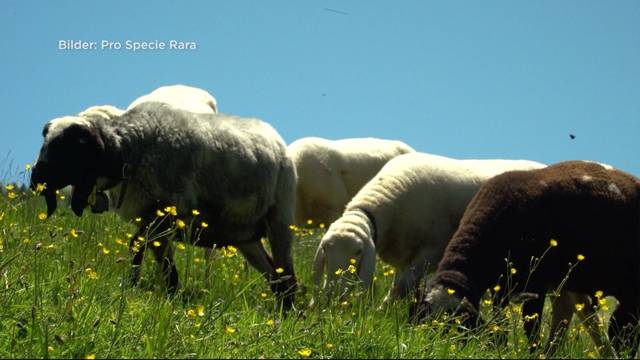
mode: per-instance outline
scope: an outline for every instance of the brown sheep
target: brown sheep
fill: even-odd
[[[417,303],[411,306],[410,314],[416,321],[431,312],[454,310],[467,316],[470,324],[475,322],[479,301],[486,290],[500,284],[502,289],[495,295],[504,299],[508,278],[510,282],[509,291],[536,294],[535,298],[524,303],[522,316],[535,321],[525,321],[525,331],[532,342],[537,336],[539,323],[543,308],[546,293],[560,288],[579,294],[595,294],[598,290],[616,297],[620,304],[612,315],[608,331],[616,350],[631,345],[631,357],[635,354],[639,342],[631,336],[631,331],[637,326],[640,313],[640,181],[630,174],[595,163],[580,161],[569,161],[537,170],[508,172],[495,177],[484,184],[469,205],[455,234],[449,244],[434,276],[418,294]],[[532,262],[539,260],[534,271],[530,271]]]

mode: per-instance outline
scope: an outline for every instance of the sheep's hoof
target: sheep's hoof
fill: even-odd
[[[295,295],[297,291],[298,287],[297,282],[294,278],[289,278],[294,280],[286,281],[277,281],[272,283],[272,290],[282,302],[282,306],[283,310],[288,310],[292,309],[295,299]]]
[[[140,267],[134,265],[132,268],[132,272],[130,278],[130,285],[133,287],[135,287],[138,283],[140,279],[141,276]]]

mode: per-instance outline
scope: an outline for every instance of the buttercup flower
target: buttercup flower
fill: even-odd
[[[303,357],[308,357],[312,354],[312,350],[309,348],[303,348],[299,350],[298,349],[298,354]]]

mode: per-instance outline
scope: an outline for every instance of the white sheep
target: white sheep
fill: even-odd
[[[443,253],[446,244],[455,231],[469,201],[484,182],[493,176],[509,170],[520,169],[536,169],[546,166],[537,162],[522,160],[459,160],[422,153],[409,153],[390,160],[357,194],[348,204],[343,215],[331,225],[318,246],[314,261],[314,283],[328,291],[333,288],[341,269],[348,270],[352,258],[356,263],[351,269],[356,272],[366,288],[371,284],[375,267],[376,251],[381,260],[398,269],[393,286],[385,300],[403,297],[411,290],[427,268],[434,269]],[[323,271],[326,265],[327,281],[322,285]],[[342,284],[339,291],[343,293],[346,286]]]
[[[297,174],[296,205],[296,211],[295,220],[297,225],[304,224],[309,218],[318,224],[322,223],[329,224],[339,218],[348,202],[390,159],[402,154],[414,152],[412,148],[400,141],[371,138],[357,138],[337,140],[331,140],[315,137],[308,137],[297,140],[289,145],[287,150],[295,165]]]
[[[148,94],[140,97],[135,100],[128,106],[127,110],[131,109],[144,102],[160,102],[168,104],[176,108],[196,113],[218,113],[217,103],[214,97],[205,90],[185,85],[171,85],[160,87]]]

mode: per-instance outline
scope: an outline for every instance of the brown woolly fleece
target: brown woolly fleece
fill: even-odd
[[[599,290],[616,297],[620,305],[613,315],[608,335],[615,337],[614,346],[619,348],[622,344],[617,336],[625,325],[637,325],[640,309],[640,180],[630,174],[594,163],[581,161],[571,161],[557,164],[538,170],[508,172],[495,177],[484,184],[468,206],[457,231],[448,245],[434,277],[430,280],[425,293],[436,284],[454,289],[461,300],[464,296],[477,308],[480,298],[486,290],[500,283],[502,289],[538,294],[538,300],[526,302],[523,307],[523,316],[542,313],[545,293],[557,289],[572,267],[569,277],[562,289],[585,294],[593,294]],[[530,271],[533,258],[540,258],[547,249],[534,272]],[[507,275],[512,267],[517,270],[514,275],[509,275],[511,284],[507,287]],[[558,246],[550,247],[550,239],[556,239]],[[531,334],[534,325],[528,325],[527,333]],[[578,255],[585,258],[579,262]]]

